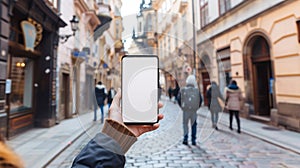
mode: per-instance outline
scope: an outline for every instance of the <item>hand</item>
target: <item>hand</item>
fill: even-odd
[[[121,93],[121,89],[118,89],[117,93],[114,98],[110,108],[108,118],[112,119],[118,122],[123,124],[122,115],[120,105]],[[158,128],[159,128],[159,123],[155,123],[154,125],[131,125],[127,126],[128,129],[135,134],[136,138],[137,137],[147,132],[152,131]],[[158,120],[164,119],[163,118],[163,114],[158,114]],[[158,105],[159,109],[160,108],[164,105],[163,104],[159,102]]]

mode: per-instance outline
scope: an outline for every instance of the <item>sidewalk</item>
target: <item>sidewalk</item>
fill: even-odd
[[[300,139],[300,133],[295,132],[278,128],[270,125],[265,124],[255,121],[243,118],[240,118],[241,122],[241,129],[242,133],[245,133],[257,138],[261,139],[265,141],[273,144],[300,154],[300,145],[299,141]],[[219,113],[219,123],[223,125],[229,126],[229,115],[230,114],[222,112],[224,113]],[[208,111],[207,107],[201,107],[197,114],[204,118],[206,116],[205,112],[209,112]],[[235,117],[233,120],[233,127],[235,131],[237,127]]]
[[[61,121],[60,124],[54,126],[50,128],[34,128],[12,139],[7,142],[14,151],[22,158],[25,163],[25,167],[35,168],[39,168],[44,167],[47,163],[53,159],[61,152],[73,143],[77,139],[83,134],[88,131],[91,127],[99,125],[99,127],[102,125],[100,121],[100,114],[98,110],[98,120],[93,122],[94,112],[92,111],[85,114]],[[105,108],[105,114],[107,114],[107,105]]]

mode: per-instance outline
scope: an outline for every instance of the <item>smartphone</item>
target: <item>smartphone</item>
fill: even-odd
[[[153,124],[159,122],[157,117],[158,113],[158,99],[159,71],[158,67],[159,61],[158,57],[154,55],[126,55],[122,57],[121,69],[122,77],[122,95],[121,106],[123,121],[126,124],[141,125],[148,125]]]

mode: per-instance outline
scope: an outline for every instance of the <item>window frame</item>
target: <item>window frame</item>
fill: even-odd
[[[202,27],[206,26],[209,22],[209,17],[208,12],[209,14],[208,9],[208,0],[200,0],[200,23],[201,27]]]
[[[231,8],[231,0],[218,0],[218,6],[219,12],[219,16],[221,16],[228,12]],[[224,5],[222,7],[224,8],[224,12],[222,14],[221,7],[221,2],[224,2],[222,4]]]

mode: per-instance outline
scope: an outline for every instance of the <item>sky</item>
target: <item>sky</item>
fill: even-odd
[[[133,28],[136,28],[137,24],[136,20],[136,16],[139,11],[139,7],[141,0],[122,0],[122,3],[121,14],[123,18],[123,24],[124,30],[122,34],[123,38],[123,40],[127,40],[126,41],[124,45],[126,51],[129,47],[131,43],[132,32]],[[147,3],[147,0],[146,1]]]

